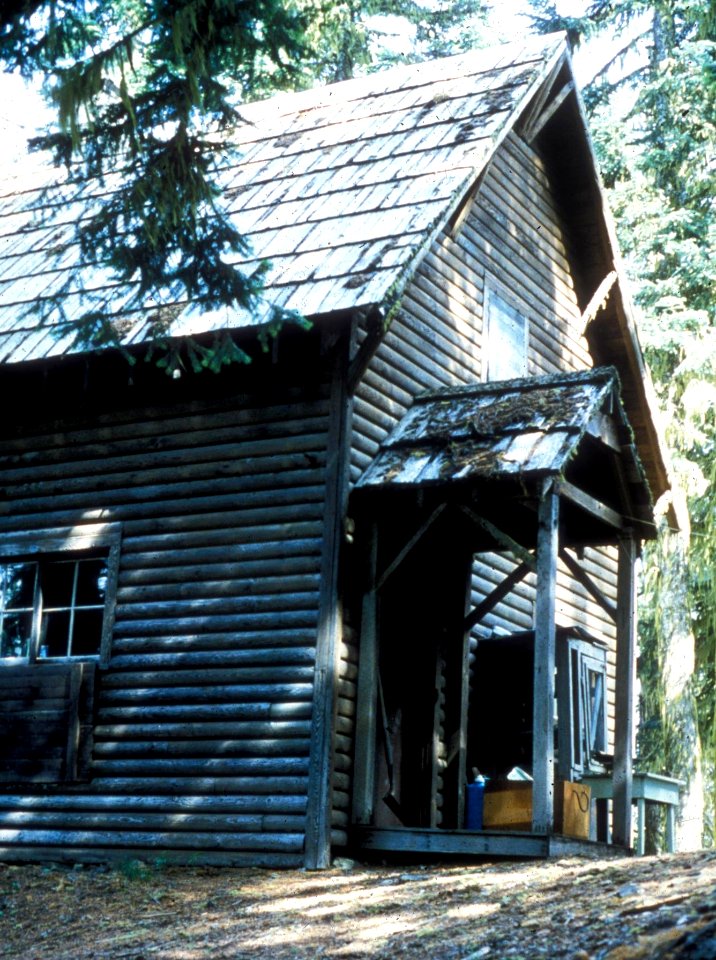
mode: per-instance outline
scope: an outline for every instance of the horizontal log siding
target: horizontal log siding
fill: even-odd
[[[90,784],[40,797],[13,788],[13,796],[0,796],[0,856],[74,859],[155,854],[220,862],[286,865],[302,864],[322,534],[328,405],[327,389],[310,398],[288,391],[270,402],[225,400],[206,409],[199,402],[172,410],[129,411],[45,433],[39,428],[2,443],[0,530],[69,529],[88,521],[122,522],[121,559],[111,660],[100,684]]]
[[[570,271],[569,252],[543,163],[535,150],[512,133],[503,144],[486,173],[471,210],[454,239],[444,232],[425,258],[403,298],[400,309],[356,392],[351,476],[356,481],[377,453],[380,444],[408,407],[417,392],[481,379],[481,357],[485,281],[492,277],[507,289],[529,321],[529,373],[537,376],[592,367],[586,341],[580,335],[580,311]],[[579,584],[561,569],[557,595],[557,615],[559,624],[577,624],[609,641],[610,689],[613,695],[615,625]],[[533,628],[534,578],[530,576],[484,619],[485,627],[513,631]],[[477,604],[514,568],[514,562],[503,556],[491,554],[476,558],[471,599]],[[616,581],[614,557],[611,551],[587,549],[583,564],[609,598],[615,596]]]

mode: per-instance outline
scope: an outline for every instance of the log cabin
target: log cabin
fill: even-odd
[[[238,228],[252,240],[245,270],[268,261],[263,301],[252,315],[173,302],[129,314],[123,285],[72,255],[72,224],[98,198],[99,186],[32,176],[5,187],[0,228],[0,381],[6,409],[0,448],[0,857],[6,860],[101,861],[132,858],[217,864],[326,867],[336,851],[545,857],[594,842],[567,837],[554,799],[595,771],[613,779],[611,822],[599,828],[617,850],[630,847],[635,655],[635,565],[641,541],[654,535],[653,504],[670,486],[651,390],[566,43],[553,34],[242,106],[223,189]],[[219,330],[247,350],[275,305],[310,319],[310,331],[289,326],[250,365],[170,378],[145,356],[148,314],[162,309],[172,338],[209,338]],[[32,311],[61,288],[67,317],[91,304],[110,313],[135,364],[117,349],[81,350]],[[488,793],[520,777],[529,797],[525,823],[469,823],[465,799],[473,770],[488,778]]]

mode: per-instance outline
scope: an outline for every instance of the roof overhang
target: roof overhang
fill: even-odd
[[[419,499],[468,506],[479,500],[505,529],[521,526],[515,504],[530,505],[546,480],[554,480],[563,502],[564,543],[571,545],[613,543],[628,529],[642,539],[654,536],[651,494],[620,397],[618,375],[609,367],[580,373],[471,385],[426,393],[419,396],[385,441],[356,487],[364,495],[380,493],[391,498],[419,493]]]
[[[671,469],[657,398],[640,343],[625,269],[620,256],[615,227],[600,174],[584,108],[575,80],[569,51],[565,52],[546,79],[542,89],[517,122],[516,129],[538,148],[545,161],[575,255],[573,266],[576,293],[582,310],[583,330],[595,365],[612,366],[619,372],[622,399],[654,500],[658,499],[672,488]],[[673,509],[670,518],[673,524],[680,525]]]

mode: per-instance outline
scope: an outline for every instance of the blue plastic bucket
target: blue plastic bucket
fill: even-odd
[[[469,830],[481,830],[483,826],[483,807],[485,784],[485,777],[479,776],[471,783],[466,786],[466,799],[465,828]]]

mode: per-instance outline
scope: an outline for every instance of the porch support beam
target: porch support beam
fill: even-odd
[[[558,77],[563,65],[561,61],[554,65],[547,77],[545,79],[540,90],[535,97],[531,106],[526,113],[521,125],[522,129],[522,136],[529,142],[531,135],[531,131],[554,91]]]
[[[353,396],[361,379],[381,342],[388,328],[382,313],[379,309],[373,309],[366,318],[366,324],[367,332],[364,340],[349,363],[347,374],[347,390],[349,396]]]
[[[617,609],[614,605],[604,594],[574,558],[568,553],[566,549],[560,549],[559,556],[575,580],[581,584],[590,594],[593,598],[611,618],[615,623],[617,618]]]
[[[471,590],[472,574],[472,552],[453,551],[451,567],[441,564],[443,581],[438,594],[460,616],[448,618],[439,651],[445,666],[444,738],[446,747],[445,766],[442,772],[442,792],[443,796],[442,825],[451,828],[461,828],[464,823],[468,731],[470,634],[464,625]],[[435,716],[434,743],[437,743],[441,717]],[[434,756],[436,768],[438,758]]]
[[[520,582],[534,567],[526,563],[522,563],[503,579],[494,590],[470,611],[464,622],[464,630],[468,632],[475,626]]]
[[[538,507],[537,560],[537,588],[535,612],[533,703],[533,791],[532,832],[539,834],[551,833],[553,826],[554,766],[554,685],[555,663],[555,601],[558,547],[559,499],[553,481],[547,481],[543,488]]]
[[[478,515],[471,509],[463,505],[461,509],[473,522],[477,526],[489,534],[499,547],[510,552],[521,562],[525,564],[532,570],[536,570],[537,563],[532,553],[511,537],[485,518]]]
[[[529,129],[525,131],[525,135],[528,142],[532,143],[552,117],[570,94],[574,92],[574,84],[570,81],[561,88],[555,95],[551,101],[543,110],[540,114],[530,125]]]
[[[624,526],[622,517],[618,512],[585,492],[568,481],[560,481],[559,490],[561,495],[572,503],[599,520],[616,529],[621,530]]]
[[[585,335],[588,327],[595,318],[598,313],[605,305],[612,288],[618,282],[618,274],[616,270],[611,270],[600,283],[591,298],[581,316],[581,336]]]
[[[357,689],[354,771],[353,784],[352,817],[354,823],[367,824],[372,823],[375,789],[375,758],[378,670],[377,627],[377,597],[376,582],[378,535],[377,524],[373,521],[368,524],[366,551],[366,591],[363,597],[361,617]]]
[[[376,583],[376,589],[380,590],[389,578],[400,565],[411,551],[423,537],[445,509],[447,504],[443,503],[439,505],[400,551],[394,559],[387,567]]]
[[[636,613],[635,565],[638,549],[638,542],[631,531],[626,531],[619,541],[618,554],[616,644],[615,736],[613,778],[613,820],[612,831],[613,843],[627,847],[631,846],[632,806],[632,758],[634,727],[635,651]]]

